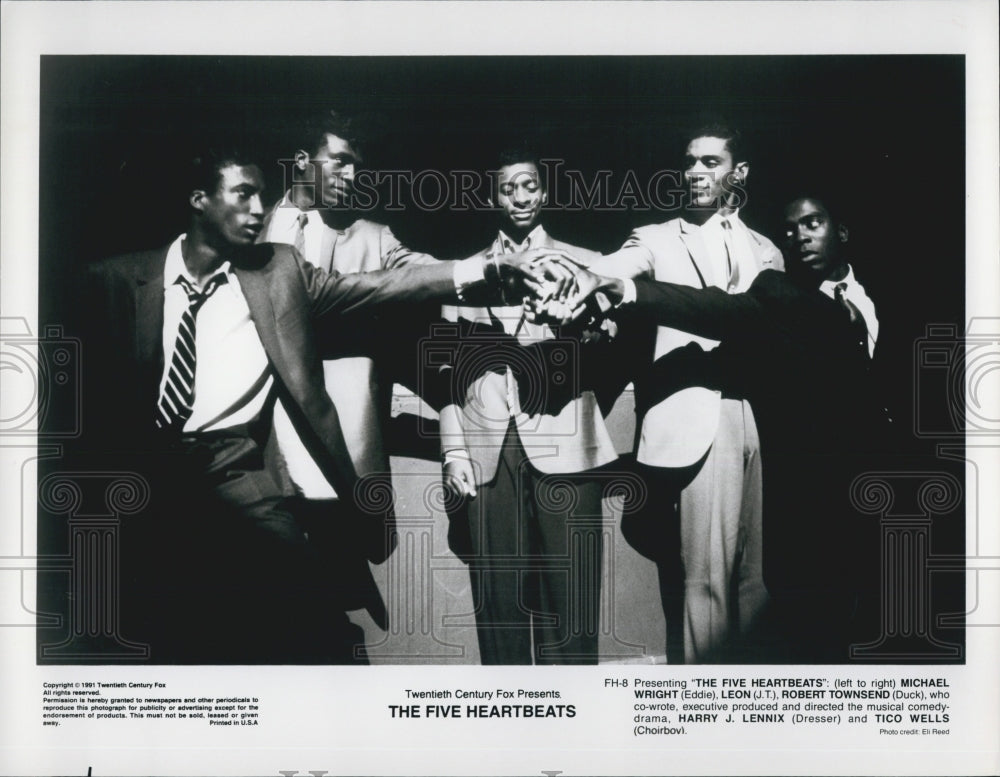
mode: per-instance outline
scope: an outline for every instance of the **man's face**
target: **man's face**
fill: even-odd
[[[690,187],[691,207],[701,209],[718,209],[726,204],[728,191],[735,185],[741,183],[748,173],[748,166],[746,162],[735,163],[724,138],[706,136],[693,139],[686,149],[684,176]]]
[[[216,191],[212,193],[197,191],[193,193],[191,201],[196,210],[201,211],[206,233],[211,237],[219,238],[223,244],[234,247],[250,245],[255,241],[262,228],[264,212],[261,199],[264,184],[261,170],[255,165],[244,166],[232,164],[219,169],[220,179]]]
[[[347,140],[335,135],[326,134],[324,145],[320,147],[312,161],[322,169],[323,203],[329,206],[343,206],[347,204],[353,191],[353,184],[356,166],[361,162],[360,156]]]
[[[520,162],[499,168],[497,180],[497,203],[502,210],[504,221],[517,231],[527,232],[531,230],[538,221],[546,198],[537,166],[531,162]]]
[[[788,269],[808,272],[819,282],[830,277],[843,267],[842,246],[847,242],[848,234],[846,228],[835,223],[824,205],[818,200],[804,198],[793,201],[786,207],[784,215],[785,229],[784,251]]]

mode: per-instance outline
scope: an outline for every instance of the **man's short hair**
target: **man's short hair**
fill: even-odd
[[[781,198],[781,204],[782,211],[794,202],[805,200],[811,200],[822,205],[835,226],[847,226],[853,219],[847,204],[848,198],[841,193],[836,185],[830,184],[817,185],[813,184],[805,184],[789,189],[787,195]]]
[[[540,171],[542,168],[539,155],[533,147],[526,143],[508,145],[501,149],[496,158],[496,169],[506,166],[521,163],[529,163],[534,164]]]
[[[231,144],[212,144],[195,151],[189,158],[188,169],[185,184],[185,196],[196,190],[204,191],[209,194],[215,194],[221,182],[221,170],[232,165],[242,166],[259,165],[258,161],[243,149]]]
[[[716,119],[707,121],[693,126],[687,134],[687,142],[689,143],[697,138],[706,137],[720,138],[724,140],[727,148],[732,157],[734,164],[749,161],[746,141],[739,129],[724,121]]]
[[[502,167],[518,164],[533,164],[539,172],[539,183],[543,191],[547,191],[548,187],[545,178],[545,169],[542,165],[540,156],[534,147],[525,142],[503,146],[496,156],[494,168],[490,171],[491,185],[495,188],[499,180],[498,173]]]
[[[302,148],[313,156],[326,145],[328,135],[339,137],[360,152],[359,143],[358,121],[352,116],[334,109],[326,109],[315,114],[307,120],[301,138],[303,142]]]

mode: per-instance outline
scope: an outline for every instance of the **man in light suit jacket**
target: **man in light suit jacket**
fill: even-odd
[[[617,458],[593,390],[581,390],[577,343],[556,339],[547,326],[527,322],[519,299],[506,299],[506,305],[444,308],[444,319],[456,322],[451,379],[454,403],[441,412],[441,434],[446,484],[468,499],[467,513],[452,520],[466,520],[471,546],[463,555],[469,562],[481,659],[484,664],[596,663],[600,596],[602,528],[601,486],[586,473]],[[598,255],[553,239],[539,222],[547,196],[537,160],[527,151],[519,149],[501,153],[494,195],[502,226],[491,246],[476,256],[489,262],[526,249],[559,249],[587,259]]]
[[[673,528],[665,535],[668,546],[652,552],[659,564],[667,633],[668,661],[702,662],[717,658],[734,636],[750,628],[767,600],[761,572],[761,468],[756,427],[749,403],[707,386],[688,386],[663,399],[650,403],[647,380],[636,384],[637,409],[644,413],[638,426],[636,456],[649,490],[645,504],[660,516],[647,515],[644,520],[663,521]],[[750,166],[740,146],[740,133],[725,126],[709,125],[690,133],[683,174],[691,189],[686,215],[635,230],[620,250],[594,263],[593,271],[619,278],[647,277],[697,288],[719,288],[732,294],[746,291],[760,270],[783,268],[781,253],[767,238],[745,227],[738,215]],[[658,326],[651,362],[673,351],[694,346],[713,348],[716,342],[666,326]]]
[[[851,484],[860,472],[878,470],[891,427],[870,369],[870,354],[878,333],[874,304],[856,280],[848,260],[848,228],[829,196],[811,194],[790,200],[784,211],[786,272],[762,271],[745,292],[730,295],[717,288],[689,288],[687,284],[596,278],[585,270],[578,271],[579,294],[603,292],[619,317],[640,317],[722,342],[715,349],[683,348],[661,356],[650,375],[651,402],[670,396],[686,385],[710,386],[752,402],[759,422],[764,468],[764,572],[770,598],[767,619],[733,659],[820,663],[848,660],[851,640],[866,641],[879,634],[866,601],[878,591],[878,526],[851,504]]]
[[[399,242],[389,227],[360,217],[353,205],[355,171],[363,161],[360,142],[354,121],[345,115],[326,110],[303,128],[304,143],[295,151],[291,187],[267,216],[258,242],[293,245],[307,262],[330,273],[361,273],[436,262],[433,257],[409,250]],[[385,352],[386,343],[378,322],[373,319],[359,319],[351,340],[324,354],[323,369],[326,389],[337,410],[349,454],[359,476],[389,475],[389,460],[385,439],[385,428],[389,418],[393,382]],[[343,508],[336,492],[296,433],[281,399],[275,406],[274,422],[278,445],[295,489],[303,499],[299,510],[310,517],[314,538],[328,535],[334,520],[331,513]],[[371,561],[381,562],[394,548],[390,504],[387,517],[384,548],[377,549]],[[377,607],[368,607],[384,628],[384,613]],[[340,544],[344,537],[332,536],[328,539]]]
[[[149,640],[153,661],[213,663],[365,661],[362,635],[348,622],[324,567],[299,522],[287,509],[279,459],[273,455],[272,407],[279,396],[322,473],[344,499],[364,500],[364,488],[345,442],[337,409],[324,388],[320,354],[324,341],[350,338],[348,318],[386,303],[460,302],[465,292],[484,285],[484,272],[499,272],[476,259],[366,274],[331,275],[303,261],[292,247],[254,244],[263,223],[261,171],[249,158],[232,150],[210,152],[195,158],[188,193],[189,229],[167,248],[106,260],[89,269],[88,324],[81,345],[87,351],[84,455],[143,474],[150,484],[153,510],[131,522],[134,539],[124,547],[125,636]],[[500,272],[517,271],[515,259],[500,260]]]
[[[362,163],[362,145],[353,118],[329,109],[314,116],[302,130],[303,144],[294,152],[291,186],[267,215],[258,242],[293,245],[307,262],[326,271],[340,273],[368,272],[436,262],[432,256],[411,251],[400,243],[388,226],[364,219],[354,207],[354,173]],[[391,403],[393,380],[385,332],[376,317],[358,317],[350,338],[324,351],[323,372],[327,392],[337,409],[348,452],[360,477],[381,475],[387,489],[390,470],[385,438]],[[351,509],[350,500],[343,500],[320,469],[294,427],[281,398],[275,404],[274,423],[277,445],[296,496],[295,508],[313,540],[334,567],[361,562],[361,558],[344,559],[344,547],[353,541],[369,549],[369,560],[381,563],[395,547],[393,504],[375,498],[368,507],[382,515],[381,526],[374,521],[352,522],[374,532],[373,542],[362,537],[352,538],[344,534],[342,515]],[[359,569],[356,577],[365,579],[348,606],[352,609],[366,607],[379,627],[388,628],[387,610],[367,569]]]

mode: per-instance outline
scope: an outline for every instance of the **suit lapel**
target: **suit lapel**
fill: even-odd
[[[760,239],[757,233],[747,228],[750,239],[751,252],[758,269],[762,270],[775,267],[774,253],[769,245]]]
[[[715,285],[715,279],[709,254],[699,229],[680,219],[680,230],[679,235],[681,240],[688,252],[695,270],[703,287]]]
[[[269,274],[267,270],[249,270],[234,266],[233,271],[239,281],[241,289],[247,302],[251,316],[266,352],[280,374],[284,374],[284,361],[281,340],[277,335],[276,318],[270,291],[271,285],[268,281]]]

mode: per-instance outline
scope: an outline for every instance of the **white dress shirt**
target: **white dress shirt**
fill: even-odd
[[[700,228],[701,235],[712,259],[716,285],[730,293],[739,293],[747,290],[759,271],[753,257],[748,230],[739,218],[738,209],[728,216],[724,216],[717,212],[710,217]],[[730,240],[727,248],[726,232],[728,228]]]
[[[515,338],[522,345],[554,337],[548,326],[527,321],[522,304],[499,307],[493,307],[489,310],[501,323],[506,334]],[[544,244],[546,239],[546,234],[543,225],[539,224],[519,243],[513,240],[501,229],[489,252],[488,256],[519,253]],[[507,402],[509,415],[515,419],[522,414],[518,387],[511,366],[506,367]]]
[[[269,214],[258,242],[293,245],[308,262],[328,272],[352,273],[394,268],[412,264],[428,264],[438,261],[433,256],[412,250],[402,244],[387,225],[360,218],[356,219],[342,228],[334,228],[324,221],[320,212],[315,209],[302,210],[292,202],[289,191]]]
[[[869,357],[873,356],[879,330],[879,325],[874,304],[867,294],[864,288],[857,280],[850,265],[848,265],[847,275],[839,281],[824,281],[819,289],[831,299],[836,299],[836,287],[844,283],[844,297],[854,305],[860,312],[867,328]]]
[[[229,262],[224,262],[214,275],[223,272],[228,278],[201,307],[195,319],[196,364],[193,409],[183,428],[184,433],[212,431],[249,423],[259,416],[274,380],[265,350],[250,316],[249,308],[237,278],[231,271]],[[160,383],[161,394],[167,379],[181,319],[189,304],[188,297],[182,286],[176,283],[178,276],[183,276],[196,288],[201,288],[185,266],[181,246],[187,235],[180,235],[168,249],[164,270],[164,317],[163,334],[164,369]]]

